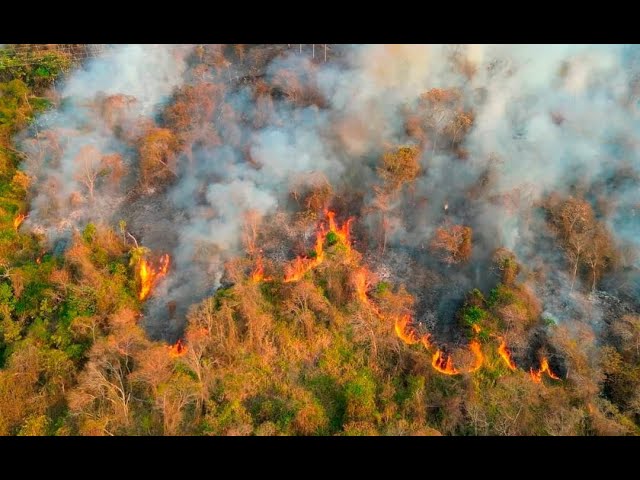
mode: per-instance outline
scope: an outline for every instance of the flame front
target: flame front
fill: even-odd
[[[366,279],[366,271],[364,268],[360,268],[355,274],[354,281],[356,293],[357,298],[364,304],[370,303],[366,294],[368,287]]]
[[[19,227],[23,222],[26,218],[26,215],[24,214],[19,214],[18,216],[14,218],[13,223],[14,229],[17,230],[18,230]]]
[[[439,348],[435,353],[432,358],[432,365],[437,371],[446,375],[456,375],[460,373],[453,365],[451,357],[442,352]]]
[[[264,268],[263,261],[262,257],[258,257],[256,261],[256,266],[250,277],[251,281],[258,283],[258,282],[271,280],[271,277],[264,277]]]
[[[184,355],[187,351],[187,346],[183,344],[181,339],[179,339],[175,345],[169,346],[169,355],[173,357],[179,357]]]
[[[329,211],[325,212],[329,219],[329,230],[320,227],[316,235],[316,241],[314,249],[315,257],[311,258],[303,257],[299,256],[289,265],[285,269],[285,274],[284,283],[299,281],[309,271],[320,265],[324,259],[324,242],[328,233],[333,232],[344,244],[349,254],[350,250],[350,241],[349,228],[351,221],[350,218],[342,227],[338,228],[335,222],[335,212]]]
[[[349,219],[341,226],[343,227],[338,228],[335,221],[335,212],[327,210],[325,212],[329,220],[329,231],[334,233],[346,247],[349,254],[351,250],[350,241],[350,225],[353,219]]]
[[[484,362],[484,356],[482,352],[481,345],[477,340],[472,340],[469,346],[471,351],[474,355],[475,359],[473,366],[468,369],[468,373],[474,372],[481,368]]]
[[[543,373],[545,373],[551,378],[555,380],[561,380],[558,376],[553,373],[549,366],[548,359],[544,356],[541,361],[541,365],[540,369],[536,372],[532,367],[530,370],[530,374],[533,380],[537,383],[541,383]]]
[[[397,318],[395,322],[395,331],[397,336],[406,344],[410,345],[418,343],[420,340],[412,329],[406,329],[411,321],[411,316],[408,314]]]
[[[513,361],[510,352],[507,347],[505,340],[501,338],[501,342],[499,347],[498,352],[500,356],[507,365],[510,370],[514,371],[518,368]]]
[[[139,300],[143,300],[147,298],[159,280],[166,275],[169,267],[170,259],[168,254],[166,254],[161,257],[159,268],[157,270],[152,267],[146,259],[141,258],[138,265],[138,272],[140,277],[141,285],[139,296]]]
[[[314,250],[315,254],[315,258],[297,257],[291,264],[286,267],[284,282],[287,283],[301,280],[305,273],[315,268],[321,264],[324,258],[324,253],[323,249],[324,237],[323,232],[319,231],[316,236],[316,242]]]

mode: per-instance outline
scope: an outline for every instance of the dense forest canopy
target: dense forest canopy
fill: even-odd
[[[637,46],[415,45],[234,45],[0,45],[0,435],[636,435],[640,433],[640,210],[640,81],[640,50]]]

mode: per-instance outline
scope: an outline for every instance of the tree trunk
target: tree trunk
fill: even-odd
[[[381,253],[384,254],[386,249],[387,233],[387,226],[386,217],[384,213],[382,213],[382,228],[383,238],[382,249]]]
[[[571,288],[570,291],[572,292],[574,288],[575,281],[576,279],[578,266],[579,260],[579,255],[578,255],[575,262],[574,267],[572,278]]]

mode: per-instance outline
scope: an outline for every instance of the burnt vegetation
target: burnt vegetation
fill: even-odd
[[[436,58],[446,75],[423,77],[417,90],[412,66],[424,61],[411,46],[378,46],[360,50],[332,45],[325,62],[323,46],[273,45],[205,45],[147,51],[132,48],[95,62],[114,62],[116,75],[78,63],[72,53],[85,47],[4,45],[0,55],[0,435],[637,435],[640,431],[640,316],[637,252],[638,164],[631,160],[636,145],[622,133],[606,147],[617,160],[600,176],[588,175],[591,163],[543,174],[517,155],[530,148],[520,110],[508,110],[512,151],[482,140],[495,133],[489,78],[514,79],[516,66],[479,60],[463,47],[448,47]],[[551,137],[576,134],[576,113],[552,109],[532,123]],[[572,59],[551,77],[553,86],[572,76]],[[636,107],[626,99],[618,108],[632,116]],[[144,86],[138,90],[120,79],[124,73]],[[524,95],[510,100],[527,105],[535,100]],[[137,70],[131,65],[142,58],[150,62]]]

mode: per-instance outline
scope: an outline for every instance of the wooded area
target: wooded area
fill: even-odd
[[[343,54],[326,60],[320,44],[311,59],[289,48],[255,45],[204,45],[159,52],[158,71],[178,72],[170,86],[149,84],[136,98],[129,90],[93,92],[79,82],[92,84],[109,70],[78,64],[72,53],[84,46],[5,46],[0,49],[0,435],[637,435],[640,431],[640,309],[636,292],[637,250],[626,234],[636,199],[624,196],[640,183],[637,160],[621,161],[597,179],[577,176],[556,189],[545,186],[534,199],[526,184],[508,185],[519,172],[501,168],[505,155],[482,155],[472,134],[485,117],[472,82],[487,68],[452,49],[445,60],[451,82],[410,94],[411,101],[391,97],[409,67],[381,69]],[[369,88],[386,88],[360,100],[363,87],[349,97],[340,88],[360,80]],[[410,57],[412,50],[388,48],[363,58]],[[249,65],[243,79],[229,82],[228,64]],[[546,112],[550,126],[567,129],[580,120],[562,121]],[[156,88],[158,101],[144,100]]]

